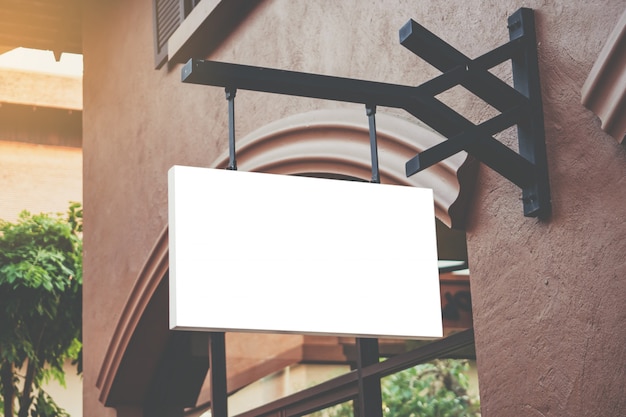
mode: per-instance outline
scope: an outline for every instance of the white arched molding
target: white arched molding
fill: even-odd
[[[624,51],[626,47],[626,9],[608,38],[583,86],[581,93],[581,101],[583,105],[595,113],[601,119],[601,128],[616,139],[620,143],[626,146],[626,114],[624,110],[626,103],[626,55]]]
[[[235,144],[238,170],[286,174],[323,173],[343,175],[367,180],[371,179],[371,166],[368,121],[365,111],[346,109],[316,110],[295,115],[270,123],[238,140]],[[382,113],[376,113],[376,119],[380,177],[383,183],[432,188],[434,192],[436,217],[451,228],[463,229],[468,199],[472,190],[476,173],[475,165],[464,151],[459,153],[409,178],[405,174],[405,163],[418,153],[444,140],[442,136],[418,124]],[[211,166],[215,168],[223,168],[227,166],[229,154],[225,152]]]

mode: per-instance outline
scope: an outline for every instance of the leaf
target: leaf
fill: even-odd
[[[66,359],[79,359],[81,354],[82,256],[82,245],[80,234],[82,227],[82,209],[79,204],[72,203],[67,219],[58,216],[45,214],[32,215],[24,210],[14,224],[0,219],[0,362],[11,364],[19,370],[27,359],[36,365],[32,383],[37,387],[44,378],[53,378],[64,382],[63,365]],[[32,416],[67,416],[66,412],[57,406],[48,394],[40,391],[32,407]]]

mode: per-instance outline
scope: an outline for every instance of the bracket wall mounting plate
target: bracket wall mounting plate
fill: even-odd
[[[544,127],[533,9],[521,8],[508,18],[510,41],[475,59],[469,58],[411,19],[400,31],[400,43],[408,49],[440,70],[444,73],[418,86],[409,86],[210,61],[193,59],[186,63],[182,69],[182,82],[224,87],[228,91],[238,89],[365,104],[371,106],[402,108],[446,137],[445,141],[418,154],[406,163],[406,175],[411,176],[463,150],[493,169],[523,190],[524,216],[544,218],[550,217],[551,209]],[[500,114],[480,124],[476,125],[440,101],[435,96],[457,85],[462,86],[498,110]],[[519,154],[496,139],[493,135],[517,124]],[[487,70],[508,60],[512,62],[514,87],[510,86]]]

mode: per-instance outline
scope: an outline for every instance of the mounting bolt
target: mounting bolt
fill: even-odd
[[[510,30],[519,28],[521,25],[521,21],[519,20],[515,20],[507,25],[507,28],[510,29]]]
[[[225,87],[225,98],[228,100],[234,99],[236,95],[237,89],[235,88],[231,88],[227,87],[226,89]]]

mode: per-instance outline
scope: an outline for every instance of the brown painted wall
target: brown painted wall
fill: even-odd
[[[626,225],[624,216],[626,165],[626,151],[599,129],[599,120],[580,105],[580,90],[603,43],[622,12],[624,4],[619,2],[579,4],[564,1],[562,6],[539,7],[538,32],[547,146],[554,216],[544,223],[522,218],[517,189],[486,169],[481,169],[468,234],[477,354],[484,416],[617,416],[626,413],[626,340],[624,298],[626,291],[624,252],[626,248]]]
[[[438,74],[398,44],[398,29],[412,17],[473,58],[508,40],[506,17],[521,6],[536,8],[554,215],[546,224],[523,217],[518,189],[492,172],[482,168],[468,229],[479,373],[484,416],[617,415],[626,408],[623,373],[626,351],[622,297],[626,292],[624,254],[626,238],[623,216],[626,152],[600,130],[598,121],[580,105],[580,89],[601,47],[623,9],[623,1],[500,2],[426,1],[416,2],[308,1],[266,0],[211,57],[218,60],[416,85]],[[153,70],[152,20],[151,1],[90,1],[84,7],[84,81],[85,329],[85,415],[115,416],[98,402],[95,381],[117,320],[140,268],[167,220],[167,171],[172,164],[208,166],[227,146],[227,115],[223,89],[180,84],[180,66]],[[343,107],[337,103],[242,92],[237,95],[237,132],[239,137],[273,120],[312,109]],[[454,91],[446,98],[474,121],[484,120],[490,109]],[[379,109],[408,119],[401,111]],[[505,134],[501,139],[510,144],[514,137]]]

